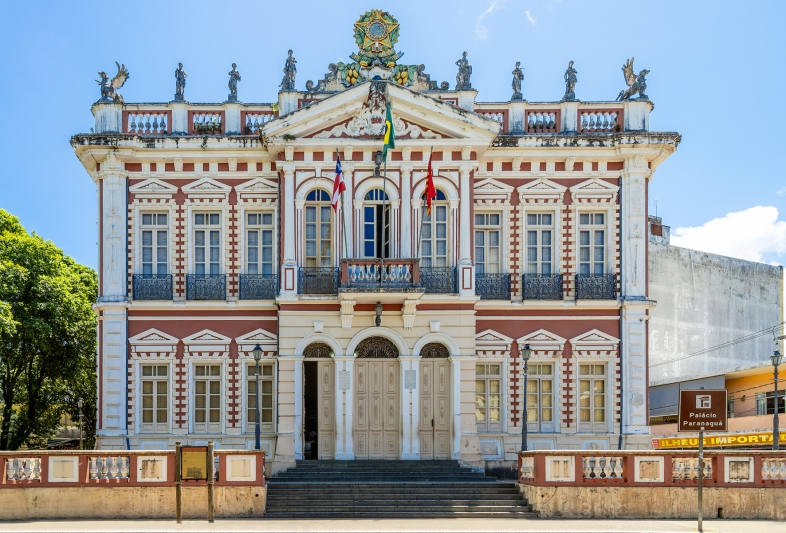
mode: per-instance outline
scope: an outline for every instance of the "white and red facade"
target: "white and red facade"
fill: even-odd
[[[169,103],[157,105],[96,103],[96,133],[74,136],[73,148],[97,186],[99,221],[98,444],[103,448],[155,449],[215,439],[218,447],[246,449],[254,445],[252,349],[259,343],[264,353],[262,446],[275,470],[303,457],[314,440],[320,457],[351,459],[373,456],[406,458],[441,457],[472,463],[516,460],[522,426],[522,348],[531,345],[529,447],[537,449],[604,449],[648,447],[646,322],[651,305],[647,288],[647,190],[655,169],[677,148],[679,134],[648,132],[650,101],[480,104],[474,91],[427,91],[385,84],[397,125],[396,146],[386,161],[387,182],[373,173],[381,139],[349,126],[372,116],[369,81],[335,93],[281,92],[277,111],[270,105]],[[428,157],[432,147],[438,211],[424,224],[423,198]],[[347,190],[335,213],[330,205],[337,152],[341,156]],[[373,274],[383,254],[389,280],[363,285],[363,274]],[[586,118],[605,114],[613,123],[589,130]],[[221,125],[208,134],[195,126],[205,115]],[[366,357],[382,345],[395,347],[394,357]],[[377,393],[361,372],[385,381]],[[387,232],[390,247],[382,254],[378,239]],[[383,306],[381,326],[374,326],[377,302]],[[390,225],[386,231],[378,217],[386,208]],[[435,343],[442,346],[427,357],[420,352]],[[526,292],[524,274],[538,273]],[[588,272],[599,274],[588,280],[576,275]],[[537,128],[537,116],[551,118]]]

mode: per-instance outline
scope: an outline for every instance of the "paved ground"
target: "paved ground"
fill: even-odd
[[[550,533],[607,532],[697,532],[696,521],[670,520],[559,520],[537,519],[530,520],[514,519],[435,519],[403,520],[218,520],[212,524],[202,521],[185,521],[179,525],[172,521],[145,520],[131,521],[126,520],[110,521],[68,521],[60,520],[27,522],[23,521],[0,522],[0,532],[20,531],[95,532],[101,531],[122,532],[215,531],[250,532],[289,532],[296,531],[355,532],[378,531],[383,532],[414,531],[435,532],[439,531],[460,532],[546,532]],[[704,531],[723,533],[786,533],[786,523],[770,521],[728,520],[709,520],[704,522]]]

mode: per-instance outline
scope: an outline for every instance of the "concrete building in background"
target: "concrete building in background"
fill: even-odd
[[[771,431],[774,408],[773,368],[769,357],[778,346],[773,339],[782,334],[783,310],[783,267],[743,260],[670,245],[670,230],[658,217],[649,217],[649,275],[650,297],[658,303],[650,313],[649,332],[650,374],[650,419],[655,436],[676,435],[679,389],[724,388],[728,390],[730,418],[753,417],[743,421],[730,420],[730,432]],[[778,412],[784,413],[782,401]]]

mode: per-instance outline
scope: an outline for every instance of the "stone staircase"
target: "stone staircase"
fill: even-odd
[[[455,461],[407,461],[360,460],[356,461],[298,461],[296,467],[280,473],[268,480],[266,518],[332,519],[339,518],[436,518],[465,517],[488,518],[535,518],[535,514],[519,492],[514,482],[508,481],[502,482],[458,465]]]

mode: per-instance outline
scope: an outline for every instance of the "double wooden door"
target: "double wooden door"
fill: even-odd
[[[450,364],[448,360],[443,358],[429,359],[425,358],[420,361],[420,398],[419,431],[420,455],[422,459],[450,459],[450,425],[451,421],[450,404]]]
[[[317,362],[319,379],[318,390],[318,437],[317,442],[319,459],[334,459],[335,455],[335,381],[335,366],[332,360],[321,360]]]
[[[355,459],[395,459],[399,458],[400,424],[400,396],[399,363],[397,359],[360,359],[355,362],[354,380],[355,402],[353,429]]]

